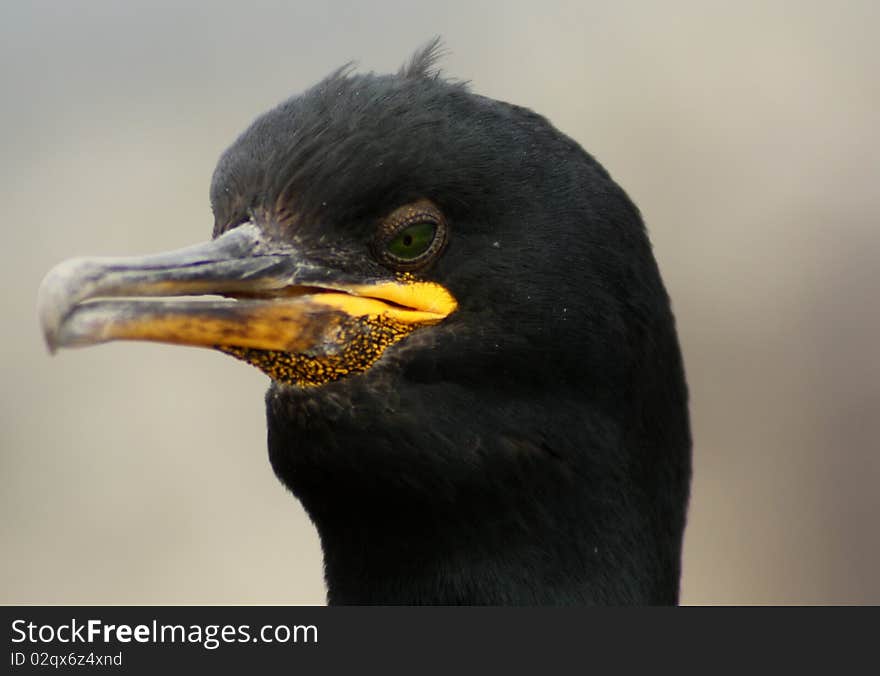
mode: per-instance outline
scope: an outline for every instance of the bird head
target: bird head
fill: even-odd
[[[638,211],[601,165],[542,117],[528,110],[480,96],[436,72],[437,43],[431,43],[395,75],[357,74],[346,66],[256,119],[220,158],[211,185],[215,237],[209,243],[142,258],[77,259],[60,264],[44,279],[38,304],[50,350],[114,340],[147,340],[214,348],[258,367],[272,379],[267,398],[270,457],[275,471],[303,502],[322,535],[331,600],[480,600],[491,602],[600,598],[596,581],[607,574],[596,558],[621,559],[621,551],[647,541],[647,550],[620,564],[628,572],[606,585],[608,599],[674,598],[689,467],[685,389],[671,312]],[[490,592],[487,579],[511,580]],[[443,575],[442,571],[477,570],[473,575]],[[645,583],[636,571],[654,571]]]

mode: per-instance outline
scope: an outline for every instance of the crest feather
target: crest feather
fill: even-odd
[[[399,75],[406,78],[439,78],[442,72],[437,66],[437,62],[446,55],[447,51],[440,36],[436,36],[417,50],[406,64],[399,70]]]

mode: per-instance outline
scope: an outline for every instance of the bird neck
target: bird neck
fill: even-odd
[[[271,389],[267,396],[269,456],[276,474],[300,500],[319,530],[330,604],[612,605],[677,603],[690,448],[680,396],[665,396],[649,405],[642,400],[654,392],[647,387],[625,399],[633,411],[610,418],[601,406],[583,406],[557,397],[536,415],[537,398],[527,400],[529,409],[516,413],[501,407],[483,406],[482,426],[450,425],[427,417],[446,406],[460,412],[480,407],[469,402],[438,401],[432,408],[415,393],[399,399],[425,415],[415,417],[408,411],[389,417],[382,406],[395,404],[391,397],[336,398],[327,395]],[[643,409],[658,415],[636,415]]]
[[[317,519],[324,552],[328,601],[331,605],[374,604],[527,604],[552,603],[554,594],[561,603],[570,591],[563,588],[567,579],[564,569],[571,564],[556,558],[551,567],[539,560],[544,549],[536,540],[531,542],[523,526],[492,516],[490,527],[478,513],[468,515],[456,509],[443,512],[420,505],[374,505],[359,508],[356,517],[349,512],[337,522],[325,512]],[[536,576],[546,578],[536,585]]]
[[[577,504],[577,497],[560,486],[559,493],[542,501],[531,495],[521,495],[522,504],[509,502],[513,492],[483,493],[457,490],[455,500],[447,501],[441,496],[421,500],[400,490],[375,492],[356,478],[337,473],[323,488],[305,481],[297,483],[297,493],[317,526],[322,544],[328,600],[331,605],[381,604],[386,605],[519,605],[668,604],[677,602],[677,562],[671,567],[660,562],[663,543],[658,542],[636,514],[622,515],[620,503],[606,502],[611,509],[606,511],[597,503]]]

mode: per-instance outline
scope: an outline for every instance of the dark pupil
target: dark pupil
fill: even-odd
[[[398,233],[387,243],[388,252],[399,259],[408,260],[413,260],[429,250],[435,238],[436,232],[436,223],[429,221],[424,221],[411,224]]]

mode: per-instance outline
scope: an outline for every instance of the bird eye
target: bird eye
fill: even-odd
[[[424,221],[410,225],[397,234],[387,245],[387,252],[403,261],[410,261],[425,253],[431,245],[436,235],[436,224],[428,221]]]
[[[381,223],[374,250],[380,261],[397,270],[413,270],[432,260],[442,250],[446,236],[446,225],[441,212],[431,203],[423,200],[415,204],[398,209]]]

